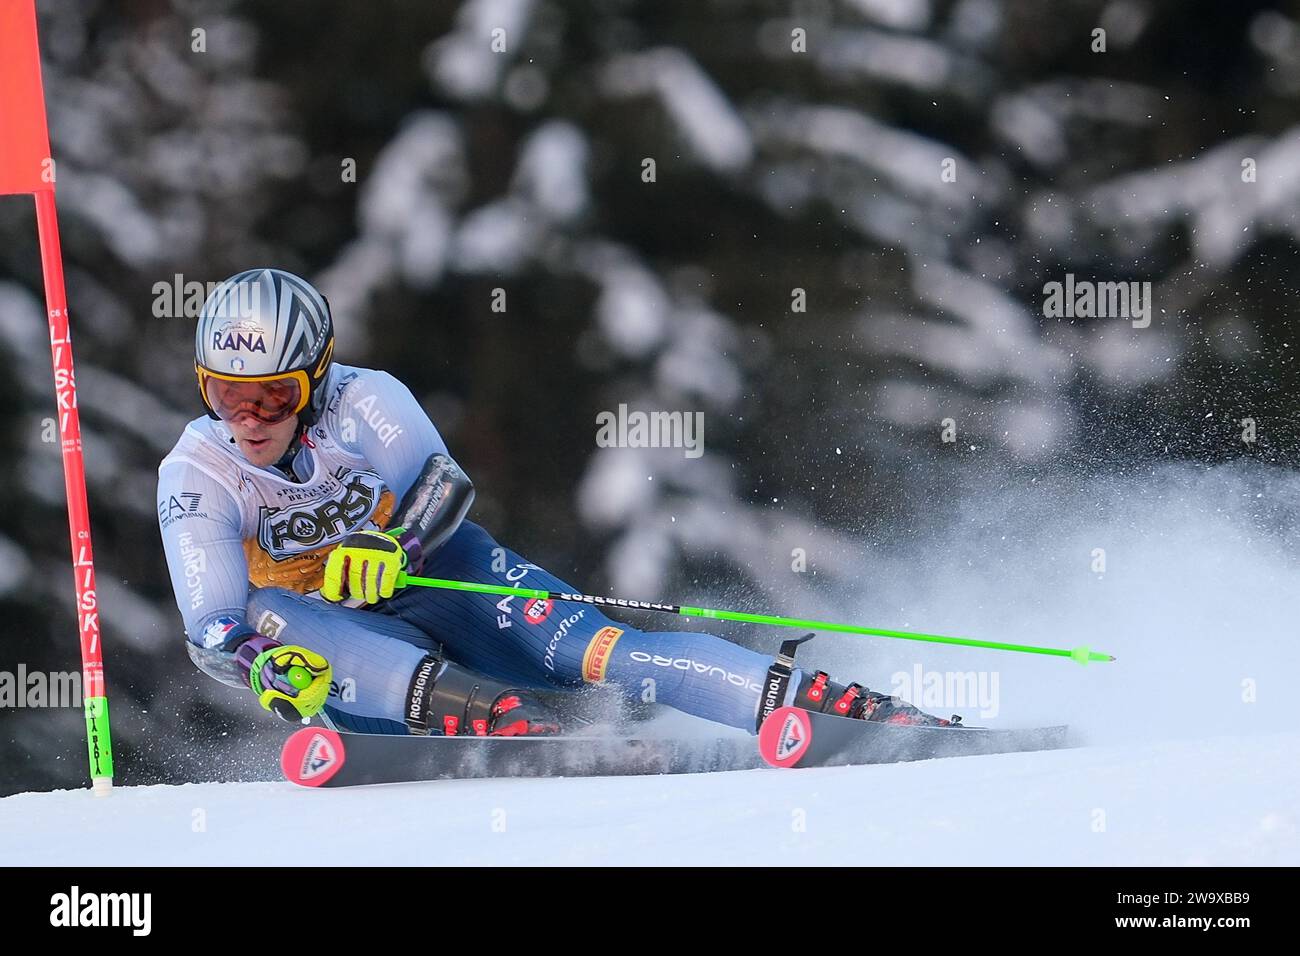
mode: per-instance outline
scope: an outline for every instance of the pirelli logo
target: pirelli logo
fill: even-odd
[[[606,626],[596,633],[589,643],[584,653],[582,664],[582,672],[583,680],[588,683],[600,683],[604,681],[607,667],[614,646],[623,632],[619,627]]]

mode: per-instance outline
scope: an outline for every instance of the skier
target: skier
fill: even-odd
[[[216,287],[202,307],[196,334],[195,369],[207,416],[192,421],[159,467],[158,514],[171,579],[195,665],[218,681],[254,691],[263,707],[295,722],[318,715],[334,729],[375,733],[513,735],[558,733],[562,722],[534,691],[606,683],[637,699],[650,679],[658,702],[719,723],[755,731],[763,693],[779,685],[781,703],[863,719],[915,724],[947,724],[891,696],[787,666],[785,683],[770,681],[782,671],[772,658],[702,632],[644,632],[613,621],[589,604],[397,586],[399,572],[572,593],[565,583],[497,542],[468,518],[474,488],[411,393],[388,373],[333,362],[334,334],[328,302],[309,282],[279,269],[242,271]]]

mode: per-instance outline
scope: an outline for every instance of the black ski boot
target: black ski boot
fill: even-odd
[[[825,672],[817,671],[813,675],[803,674],[793,704],[811,710],[875,722],[916,726],[960,726],[961,718],[955,714],[950,719],[940,718],[926,713],[898,697],[870,690],[855,682],[846,686],[833,683]]]
[[[418,665],[412,677],[408,692],[406,722],[411,735],[441,734],[448,736],[468,735],[485,736],[531,736],[560,734],[565,729],[558,715],[530,691],[511,687],[506,683],[478,675],[461,666],[428,654]]]
[[[939,718],[926,713],[897,697],[869,690],[858,684],[840,685],[831,681],[825,672],[817,671],[811,675],[801,670],[800,681],[791,704],[812,711],[857,719],[904,725],[950,727],[961,726],[961,717],[955,714],[949,719]],[[815,636],[812,632],[802,638],[785,640],[765,679],[757,716],[756,728],[761,729],[765,720],[787,697],[795,669],[795,656],[800,646]]]

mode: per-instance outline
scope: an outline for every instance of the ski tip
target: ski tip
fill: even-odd
[[[345,750],[341,736],[334,731],[323,728],[308,727],[297,731],[284,743],[281,755],[281,768],[287,780],[304,787],[319,787],[325,785],[343,766]]]
[[[794,707],[782,707],[773,711],[762,724],[758,735],[760,755],[770,766],[786,768],[795,767],[806,753],[812,738],[812,727],[805,710]]]

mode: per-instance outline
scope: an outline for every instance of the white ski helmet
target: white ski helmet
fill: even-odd
[[[323,397],[320,388],[330,368],[334,343],[332,321],[327,301],[308,281],[280,269],[264,268],[244,271],[220,283],[207,298],[199,314],[195,345],[195,366],[201,395],[211,417],[229,420],[248,414],[272,424],[298,414],[303,425],[316,420]]]

